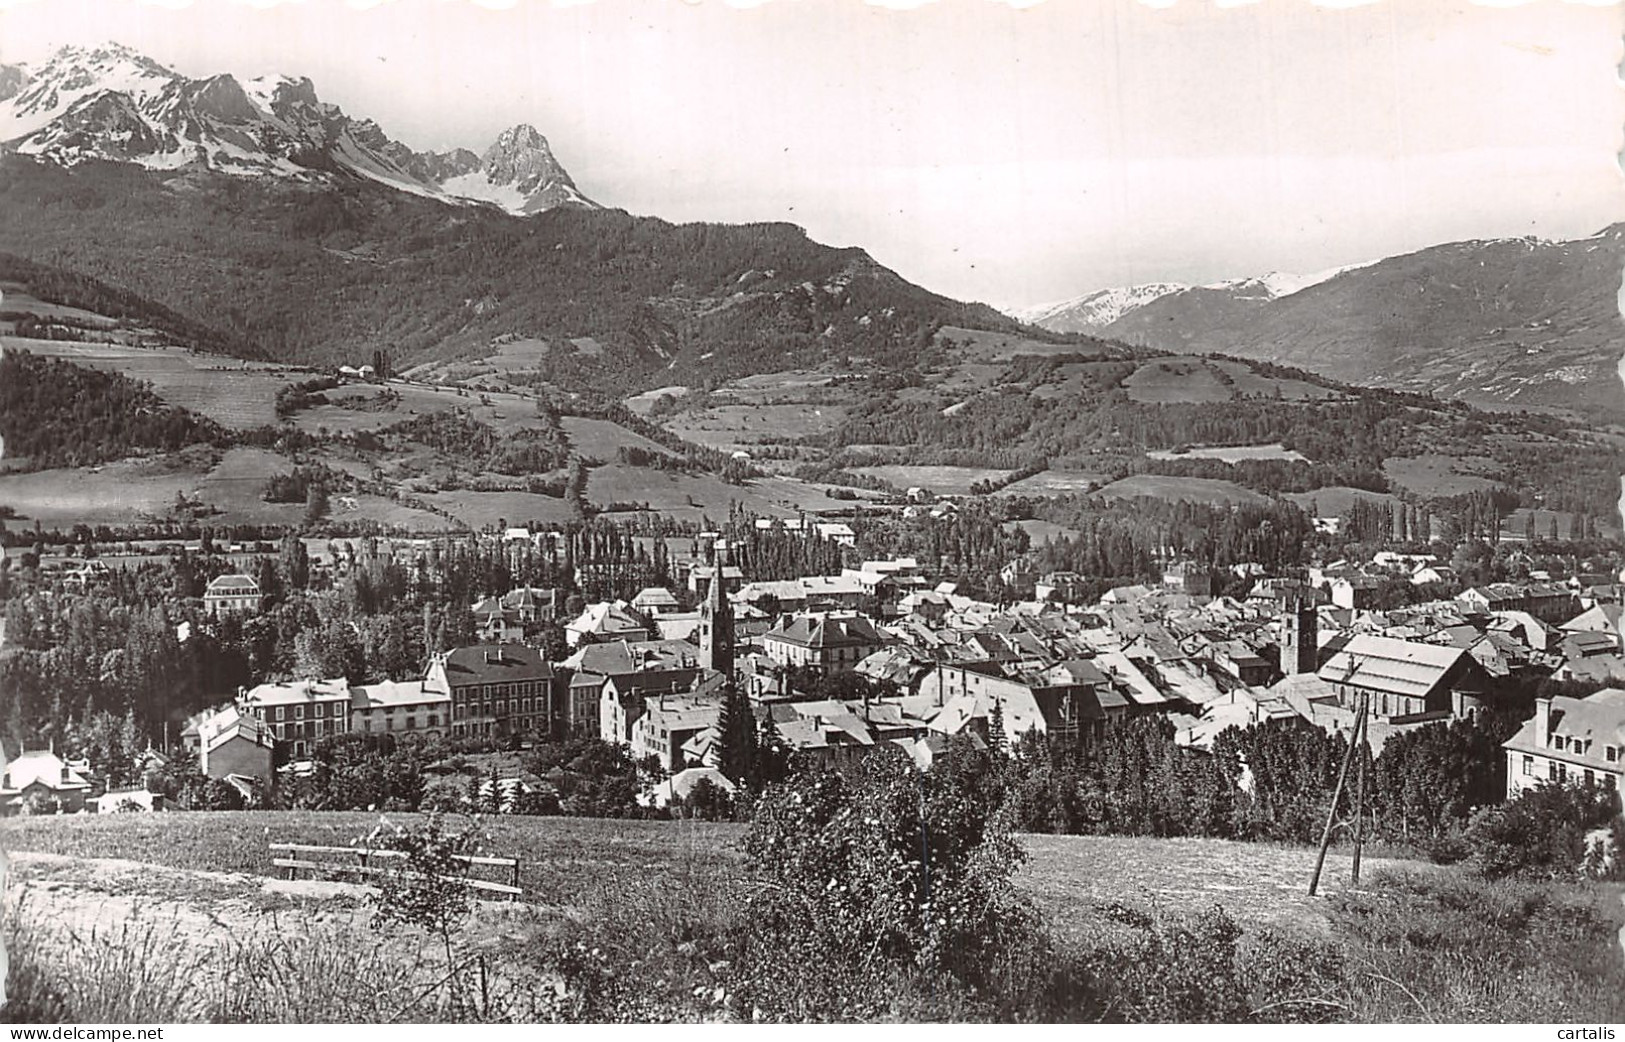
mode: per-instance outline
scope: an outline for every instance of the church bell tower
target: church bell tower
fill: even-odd
[[[731,676],[734,668],[734,623],[731,605],[727,597],[725,575],[728,557],[726,544],[719,541],[716,548],[713,572],[701,610],[699,633],[701,665]]]

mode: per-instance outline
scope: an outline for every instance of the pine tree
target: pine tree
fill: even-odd
[[[989,718],[988,731],[988,743],[990,751],[1000,758],[1005,757],[1008,753],[1008,742],[1001,699],[995,699]]]
[[[737,685],[729,684],[726,690],[717,726],[721,741],[719,770],[738,784],[754,784],[757,759],[756,726],[748,697]]]

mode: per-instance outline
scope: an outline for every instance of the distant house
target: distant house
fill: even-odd
[[[1034,583],[1034,598],[1041,601],[1050,601],[1073,602],[1081,600],[1085,595],[1086,581],[1080,573],[1069,571],[1057,571],[1044,574]]]
[[[652,629],[644,618],[623,600],[589,605],[580,615],[565,626],[567,645],[573,648],[583,644],[617,641],[647,641],[653,636]]]
[[[930,723],[931,730],[950,735],[972,728],[985,737],[996,705],[1003,722],[1006,741],[1013,747],[1027,731],[1071,739],[1097,735],[1108,719],[1118,719],[1131,713],[1132,703],[1116,690],[1111,678],[1090,663],[1080,660],[1041,674],[1006,675],[992,664],[940,665],[921,678],[920,697],[941,707]]]
[[[557,605],[557,592],[551,589],[526,586],[513,590],[501,597],[501,604],[504,609],[515,613],[520,623],[531,623],[543,621],[551,621],[556,617]]]
[[[476,636],[483,642],[490,643],[517,642],[522,639],[523,629],[518,612],[507,609],[499,598],[486,598],[473,604],[470,611],[474,618]]]
[[[1536,700],[1536,713],[1503,747],[1507,756],[1507,793],[1509,799],[1543,781],[1568,782],[1598,786],[1619,792],[1625,784],[1625,690],[1610,687],[1584,698],[1561,696]]]
[[[669,590],[659,587],[648,587],[640,591],[632,600],[631,607],[646,615],[662,615],[679,610],[680,605],[676,598]]]
[[[1446,565],[1432,564],[1425,564],[1417,568],[1410,576],[1409,580],[1413,585],[1446,584],[1454,582],[1456,577],[1453,569]]]
[[[1560,628],[1564,633],[1596,632],[1611,635],[1618,647],[1622,631],[1621,619],[1622,607],[1619,603],[1599,603],[1563,623]]]
[[[714,766],[696,766],[679,771],[650,790],[638,796],[640,805],[657,808],[666,808],[673,800],[686,801],[692,794],[701,780],[707,781],[723,792],[731,796],[736,790],[736,785]]]
[[[818,536],[844,546],[855,546],[856,540],[855,534],[849,525],[839,522],[819,522],[814,524],[814,529]]]
[[[703,599],[708,595],[709,584],[716,572],[715,565],[696,563],[689,568],[687,583],[690,592]],[[737,565],[724,564],[722,571],[725,592],[731,594],[738,591],[743,583],[743,572]]]
[[[1335,606],[1348,609],[1362,610],[1372,607],[1376,602],[1382,581],[1374,577],[1358,575],[1336,578],[1328,584],[1331,602]]]
[[[274,736],[256,716],[234,705],[216,712],[198,724],[199,762],[202,772],[212,779],[230,782],[232,778],[251,779],[262,785],[270,785],[274,778]]]
[[[1189,561],[1172,565],[1163,572],[1163,587],[1193,596],[1212,596],[1217,588],[1215,577],[1212,570]]]
[[[1260,686],[1268,683],[1275,672],[1275,666],[1241,640],[1217,641],[1209,647],[1208,653],[1214,665],[1234,679],[1247,686]]]
[[[639,760],[649,756],[655,757],[665,772],[678,772],[691,765],[683,753],[684,746],[699,735],[714,727],[720,718],[721,700],[707,696],[695,698],[680,695],[672,697],[657,696],[646,701],[643,712],[631,729],[631,756]]]
[[[164,798],[162,794],[150,792],[144,789],[130,789],[132,790],[110,791],[96,798],[94,802],[95,811],[100,814],[133,812],[149,813],[164,810]]]
[[[868,619],[859,615],[841,616],[829,614],[813,614],[784,619],[763,635],[763,647],[769,659],[781,667],[795,666],[814,667],[830,672],[850,671],[860,661],[884,646],[884,638]]]
[[[241,574],[229,574],[217,577],[208,584],[203,598],[205,613],[216,618],[234,615],[251,615],[259,612],[263,601],[262,591],[258,583],[249,576]]]
[[[27,751],[5,764],[4,771],[0,778],[0,816],[17,815],[32,796],[38,795],[55,801],[62,813],[77,813],[84,810],[90,784],[81,773],[49,751]]]

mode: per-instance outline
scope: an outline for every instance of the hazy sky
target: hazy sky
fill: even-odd
[[[1229,1],[1048,0],[1020,8],[993,0],[736,0],[735,4],[673,0],[303,0],[0,0],[0,61],[38,61],[62,43],[124,42],[189,75],[285,73],[312,77],[321,96],[417,148],[486,147],[504,126],[529,121],[543,131],[583,192],[608,205],[674,220],[791,220],[825,243],[861,246],[908,278],[956,297],[1022,305],[1141,280],[1205,281],[1275,270],[1305,273],[1457,239],[1511,235],[1580,236],[1625,217],[1625,182],[1616,163],[1625,124],[1621,7],[1546,0],[1512,8],[1417,0],[1332,8],[1300,0]]]

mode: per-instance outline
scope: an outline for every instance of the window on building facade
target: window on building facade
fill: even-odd
[[[1533,756],[1525,754],[1522,758],[1522,774],[1526,776],[1532,776],[1535,772]]]
[[[280,721],[284,720],[284,707],[278,705],[275,709],[275,720]]]
[[[1617,762],[1619,755],[1619,749],[1611,745],[1605,747],[1605,758],[1608,763]]]
[[[1584,780],[1586,787],[1594,786],[1596,782],[1594,771],[1588,768],[1584,770]]]
[[[294,716],[296,720],[304,720],[304,705],[294,706]]]

